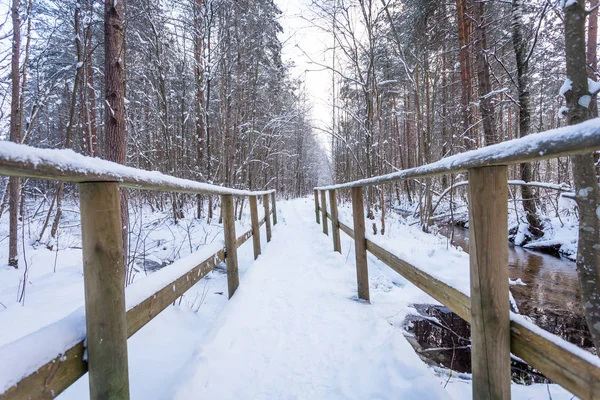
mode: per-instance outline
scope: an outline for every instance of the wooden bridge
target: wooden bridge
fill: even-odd
[[[600,122],[594,120],[577,126],[530,136],[447,158],[432,164],[379,177],[315,189],[315,219],[322,224],[324,234],[329,232],[329,218],[334,251],[341,252],[341,230],[354,240],[358,297],[370,300],[367,258],[369,252],[471,324],[472,333],[473,397],[477,399],[510,399],[510,358],[512,353],[582,399],[600,399],[600,360],[509,312],[507,244],[507,165],[600,150]],[[221,262],[226,262],[229,297],[233,296],[239,286],[237,248],[252,237],[255,259],[261,252],[259,227],[266,224],[267,241],[271,239],[272,222],[277,225],[277,210],[274,191],[253,192],[200,183],[127,167],[62,151],[36,149],[3,141],[0,145],[0,174],[75,182],[79,185],[82,223],[86,337],[75,335],[59,344],[47,343],[56,352],[50,360],[39,357],[14,369],[12,386],[0,390],[0,399],[47,399],[56,397],[85,373],[89,372],[91,399],[129,399],[127,340]],[[471,287],[470,296],[440,281],[366,238],[362,187],[413,178],[468,171],[470,204],[470,250]],[[138,299],[126,309],[120,215],[119,187],[221,196],[225,246],[202,256],[194,265],[178,264],[167,267],[180,272],[174,279],[147,293],[137,293]],[[255,300],[234,304],[236,312],[284,320],[294,327],[288,334],[301,349],[318,342],[298,334],[308,320],[319,334],[340,326],[345,319],[339,319],[337,325],[317,318],[321,305],[315,303],[296,321],[286,310],[286,298]],[[257,281],[274,287],[284,281],[288,286],[277,290],[296,294],[294,300],[301,301],[302,286],[285,274],[309,280],[311,269],[297,275],[303,264],[318,268],[318,261],[305,246],[293,254],[288,266],[275,270],[263,270]],[[233,196],[250,197],[252,229],[238,237],[235,231]],[[319,336],[332,350],[330,368],[340,367],[344,351],[357,345],[359,337],[351,336],[340,347],[338,337]],[[354,222],[352,228],[339,221],[337,206],[337,192],[351,190]],[[296,233],[288,227],[285,239],[268,251],[268,256],[283,264]],[[235,358],[224,353],[224,362],[217,365],[205,379],[236,379],[227,372]],[[331,303],[347,316],[364,312],[365,303],[360,310],[336,298]],[[18,349],[45,338],[43,332],[37,332],[11,344]],[[277,374],[291,382],[295,377],[280,364],[271,370],[259,372]],[[248,334],[257,340],[269,335],[251,324]],[[263,365],[272,365],[274,354],[264,351],[255,360],[268,360]],[[422,392],[413,387],[397,396],[412,396]],[[265,217],[259,221],[258,199],[262,199]],[[235,327],[224,326],[223,336],[234,335]],[[346,328],[361,321],[346,317]],[[2,351],[10,349],[0,348],[0,365],[4,363]],[[310,370],[311,359],[302,364]],[[363,365],[360,372],[366,372],[370,365]]]

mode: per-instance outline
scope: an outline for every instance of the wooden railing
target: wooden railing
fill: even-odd
[[[314,194],[316,223],[323,223],[323,232],[329,234],[327,218],[331,220],[334,251],[340,252],[340,229],[354,239],[357,274],[358,297],[369,301],[369,285],[367,263],[367,251],[452,311],[471,324],[473,399],[509,399],[511,378],[510,364],[511,352],[555,382],[582,399],[600,399],[600,359],[593,355],[545,331],[518,315],[509,312],[508,242],[508,165],[590,152],[600,150],[600,118],[577,125],[537,134],[449,157],[434,163],[381,176],[331,186],[315,188]],[[399,181],[404,179],[425,177],[468,171],[470,225],[469,230],[470,287],[471,297],[430,275],[365,237],[365,223],[363,201],[363,187]],[[353,220],[353,229],[343,223],[338,219],[337,190],[351,189]],[[329,194],[330,212],[327,212],[326,190]]]
[[[90,398],[94,400],[108,398],[129,399],[127,340],[225,259],[226,263],[229,299],[233,296],[239,284],[237,248],[252,236],[255,260],[261,252],[259,227],[266,223],[267,242],[271,240],[271,215],[273,215],[273,225],[277,223],[275,191],[245,191],[171,177],[157,172],[144,171],[97,159],[86,157],[67,150],[38,149],[8,142],[0,142],[0,175],[26,177],[75,182],[79,185],[82,232],[82,244],[85,296],[85,314],[81,308],[57,323],[0,348],[0,371],[9,375],[1,377],[0,400],[17,399],[50,399],[57,396],[85,373],[89,372]],[[157,272],[127,288],[127,306],[125,295],[125,275],[120,216],[120,187],[198,194],[220,195],[224,234],[224,242],[211,245]],[[252,229],[236,237],[233,196],[249,196]],[[259,221],[257,202],[258,196],[263,198],[265,217]],[[41,342],[45,348],[44,354],[32,354],[31,347]],[[14,361],[13,354],[21,359],[18,365],[10,365]]]

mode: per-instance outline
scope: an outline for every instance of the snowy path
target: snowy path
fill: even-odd
[[[345,261],[344,256],[332,251],[330,239],[321,233],[321,226],[314,224],[314,213],[308,200],[302,199],[284,204],[281,221],[275,228],[272,241],[263,250],[263,255],[249,268],[234,297],[226,306],[212,331],[201,344],[187,381],[175,392],[175,399],[209,398],[232,399],[386,399],[414,398],[422,400],[449,398],[432,372],[419,359],[398,328],[392,327],[374,311],[371,305],[356,301],[355,272]]]

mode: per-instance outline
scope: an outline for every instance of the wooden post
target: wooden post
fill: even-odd
[[[271,238],[271,224],[269,204],[269,196],[270,195],[267,194],[263,195],[263,201],[266,225],[266,230],[267,242],[270,242]]]
[[[327,207],[325,190],[321,190],[321,208],[323,224],[323,231],[327,236],[328,234],[328,230],[327,211]]]
[[[336,195],[336,190],[330,190],[329,195],[331,215],[332,227],[332,234],[334,251],[341,253],[341,248],[340,231],[338,219],[338,211]]]
[[[273,225],[276,225],[278,221],[277,222],[277,217],[276,198],[276,192],[274,191],[271,195],[273,210]]]
[[[87,339],[87,352],[89,373],[90,400],[106,399],[129,399],[126,310],[125,305],[125,275],[119,185],[115,182],[79,183],[81,220]]]
[[[230,299],[234,294],[239,285],[238,264],[235,227],[235,215],[232,195],[221,195],[221,210],[223,221],[226,252],[226,264],[228,288],[228,293]]]
[[[363,191],[362,187],[356,187],[351,189],[353,212],[353,221],[355,244],[355,253],[357,273],[358,293],[358,297],[367,301],[370,301],[368,272],[366,243],[365,230],[365,223],[363,199]]]
[[[473,399],[510,399],[511,370],[510,365],[510,337],[508,263],[508,241],[507,237],[508,227],[508,170],[506,166],[493,166],[469,170],[469,241],[471,296],[471,319]]]
[[[315,188],[314,193],[315,208],[316,220],[317,224],[321,223],[320,222],[319,205],[318,192]]]
[[[260,234],[259,227],[260,227],[259,223],[257,203],[257,196],[249,196],[250,209],[251,215],[251,220],[252,232],[254,256],[255,261],[261,253]]]

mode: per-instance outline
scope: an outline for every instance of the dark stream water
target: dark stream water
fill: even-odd
[[[569,260],[510,245],[509,250],[509,275],[512,280],[520,279],[526,285],[511,285],[510,289],[521,314],[529,316],[534,323],[548,331],[557,335],[570,342],[595,353],[582,311],[579,288],[575,263]],[[423,359],[430,363],[443,366],[461,372],[470,372],[470,328],[468,324],[444,307],[428,305],[415,305],[416,314],[406,320],[406,330],[415,336],[408,339]],[[513,361],[513,379],[523,382],[544,382],[544,378],[525,364]],[[449,226],[441,231],[449,238],[453,232],[453,243],[468,251],[468,229]],[[438,322],[432,321],[426,317],[434,317]]]

